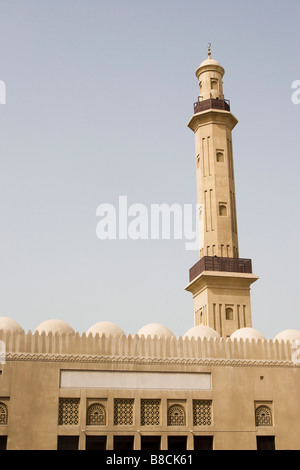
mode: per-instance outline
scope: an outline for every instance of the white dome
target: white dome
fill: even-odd
[[[93,335],[99,334],[100,336],[104,334],[107,336],[118,336],[125,335],[124,331],[117,325],[111,322],[105,321],[97,323],[89,328],[86,333],[88,335],[91,333]]]
[[[252,340],[253,339],[258,340],[260,339],[265,340],[266,338],[257,330],[253,328],[248,327],[244,327],[235,331],[230,337],[232,339],[244,340],[248,339]]]
[[[136,333],[139,335],[144,335],[145,337],[149,336],[153,338],[155,336],[160,337],[158,336],[167,337],[174,337],[174,335],[168,328],[161,324],[156,323],[152,323],[144,326]]]
[[[221,67],[219,62],[214,59],[208,58],[206,59],[200,64],[199,68],[207,65],[214,66],[212,65]]]
[[[56,319],[53,319],[42,322],[36,329],[35,332],[41,333],[44,332],[47,334],[51,333],[54,334],[58,333],[61,334],[66,333],[70,333],[74,334],[75,332],[71,326],[65,322],[61,320]]]
[[[191,339],[192,337],[197,338],[202,338],[200,339],[207,338],[220,338],[220,335],[217,331],[210,327],[203,325],[198,325],[200,326],[195,326],[190,329],[185,333],[183,337],[187,337]]]
[[[3,316],[1,317],[0,318],[0,330],[2,330],[6,332],[10,332],[14,333],[14,332],[18,333],[22,333],[24,331],[20,325],[14,320],[13,319],[8,317]]]
[[[278,340],[279,341],[288,341],[292,342],[298,340],[300,340],[300,332],[299,330],[291,329],[286,329],[275,336],[274,341]]]
[[[217,71],[222,74],[222,77],[225,73],[225,72],[224,68],[219,64],[219,62],[213,59],[209,58],[208,58],[202,62],[199,66],[196,71],[196,76],[199,78],[200,73],[204,72],[213,71]]]

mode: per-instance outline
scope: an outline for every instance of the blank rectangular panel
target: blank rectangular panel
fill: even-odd
[[[153,389],[157,390],[161,389],[168,390],[211,390],[211,373],[184,373],[162,372],[103,371],[80,370],[62,370],[60,378],[60,388],[89,388],[122,389]]]

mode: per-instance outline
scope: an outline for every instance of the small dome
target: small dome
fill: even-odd
[[[220,73],[221,73],[222,77],[225,73],[225,72],[224,68],[219,64],[219,62],[209,57],[200,64],[196,71],[196,75],[199,79],[199,75],[204,72],[212,71],[216,71]]]
[[[97,334],[101,335],[105,334],[107,336],[118,336],[125,335],[124,331],[117,325],[111,322],[105,321],[97,323],[89,328],[86,333],[88,336],[90,333],[94,336]]]
[[[45,332],[47,334],[51,333],[53,334],[60,333],[58,334],[69,333],[74,334],[75,332],[71,326],[65,322],[61,320],[53,319],[42,322],[36,329],[35,332],[41,333]]]
[[[298,340],[300,340],[300,332],[299,330],[291,329],[286,329],[275,336],[274,341],[278,340],[279,341],[288,341],[292,342]]]
[[[144,335],[145,337],[149,336],[153,338],[155,336],[160,337],[158,336],[167,337],[174,337],[174,335],[168,328],[161,324],[156,323],[152,323],[144,326],[136,333],[140,336]]]
[[[257,330],[253,328],[248,327],[244,327],[235,331],[230,337],[232,339],[244,340],[248,339],[252,340],[253,339],[258,340],[260,339],[265,340],[266,338]]]
[[[214,59],[208,58],[202,62],[199,67],[199,68],[204,66],[209,65],[213,66],[213,65],[221,67],[221,66],[218,61],[217,61]]]
[[[196,340],[196,338],[202,338],[200,339],[207,338],[220,338],[220,334],[217,331],[210,327],[203,325],[198,325],[200,326],[195,326],[190,329],[185,333],[183,337],[188,337],[190,340],[193,336]]]
[[[22,333],[24,331],[20,325],[14,320],[13,319],[8,317],[3,316],[1,317],[0,318],[0,330],[2,330],[6,332],[10,332],[14,333],[14,332],[18,333]]]

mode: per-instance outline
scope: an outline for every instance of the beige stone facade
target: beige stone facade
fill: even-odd
[[[210,450],[300,449],[300,330],[285,330],[269,341],[251,325],[250,287],[258,278],[252,271],[251,259],[239,259],[231,131],[237,123],[223,94],[223,67],[211,57],[209,51],[209,56],[196,71],[200,91],[189,126],[195,134],[197,187],[200,229],[200,259],[190,271],[190,278],[186,290],[193,294],[195,326],[178,337],[163,325],[150,323],[133,335],[126,335],[118,326],[106,321],[95,324],[80,335],[71,326],[60,320],[43,321],[34,332],[25,332],[20,325],[10,318],[0,317],[0,449],[17,450],[95,449],[102,450],[166,450],[180,452],[205,449]]]
[[[197,330],[182,338],[169,337],[119,336],[37,333],[2,333],[1,338],[6,344],[6,363],[1,366],[0,385],[0,434],[8,449],[50,449],[72,445],[83,450],[94,444],[106,449],[134,448],[172,449],[190,450],[208,446],[214,449],[256,449],[260,438],[265,436],[274,441],[275,449],[299,449],[300,435],[299,427],[300,415],[300,368],[294,356],[296,352],[292,337],[299,338],[295,332],[288,332],[289,341],[278,339],[272,341],[264,339],[252,329],[234,338],[215,337],[203,329],[204,337],[195,337]]]

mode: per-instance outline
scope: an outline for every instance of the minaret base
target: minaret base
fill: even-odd
[[[194,320],[195,326],[202,324],[210,327],[217,331],[223,337],[228,337],[235,331],[240,328],[247,327],[252,327],[250,295],[250,285],[259,278],[251,273],[212,271],[202,271],[199,275],[192,280],[185,289],[193,294],[194,306]]]

